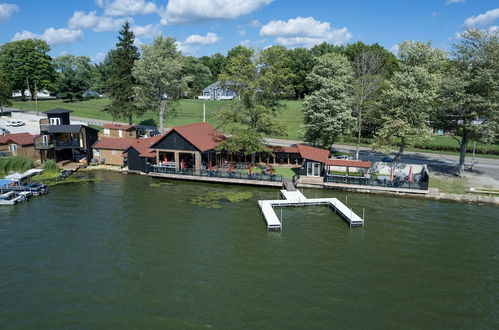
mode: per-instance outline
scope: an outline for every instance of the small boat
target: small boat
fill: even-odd
[[[13,205],[19,202],[26,201],[27,197],[13,191],[8,192],[3,194],[0,194],[0,205]]]

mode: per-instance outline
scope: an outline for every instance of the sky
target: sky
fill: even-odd
[[[175,38],[179,49],[186,55],[199,56],[209,55],[219,52],[225,55],[231,48],[240,45],[261,49],[273,45],[282,45],[289,48],[308,47],[325,42],[341,45],[359,41],[369,44],[376,42],[396,53],[398,44],[406,40],[431,41],[434,46],[449,50],[466,28],[473,27],[488,30],[499,30],[499,0],[348,0],[110,0],[0,0],[0,43],[30,38],[40,38],[46,40],[51,47],[50,55],[54,57],[69,54],[89,56],[95,63],[101,61],[109,50],[116,46],[117,32],[125,21],[130,21],[136,36],[136,45],[149,44],[159,34]]]

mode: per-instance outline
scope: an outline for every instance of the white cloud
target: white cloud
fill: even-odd
[[[246,35],[246,31],[245,30],[240,28],[239,30],[238,28],[238,34],[241,36],[245,36]]]
[[[212,19],[234,19],[243,15],[253,12],[262,6],[270,4],[273,0],[169,0],[167,7],[160,11],[161,21],[161,25],[184,23],[190,23],[204,21]]]
[[[249,20],[249,25],[256,28],[261,26],[262,24],[257,20],[251,20],[250,22]]]
[[[142,15],[155,13],[159,10],[155,3],[151,2],[147,2],[144,0],[123,0],[105,1],[101,0],[96,3],[105,9],[104,12],[105,15],[114,16],[138,15]]]
[[[286,22],[281,20],[274,20],[261,27],[260,34],[262,36],[276,37],[276,42],[285,46],[295,46],[302,45],[306,47],[311,47],[322,42],[326,42],[338,45],[348,42],[352,37],[352,35],[347,28],[336,29],[332,28],[329,22],[321,22],[311,17],[297,17]]]
[[[2,23],[8,21],[14,12],[19,12],[19,10],[18,6],[14,4],[4,3],[0,3],[0,23]]]
[[[100,16],[96,15],[96,11],[92,11],[87,14],[82,11],[75,11],[73,15],[68,22],[68,27],[74,29],[84,28],[85,29],[91,29],[96,32],[111,31],[115,31],[119,30],[126,21],[133,22],[133,19],[129,18],[121,18],[115,19],[111,17],[104,16]]]
[[[177,49],[183,53],[185,55],[193,55],[199,50],[199,46],[187,45],[182,42],[178,41],[176,43]]]
[[[391,48],[390,46],[390,50],[393,54],[397,55],[399,50],[399,46],[400,45],[397,44],[393,45]]]
[[[106,57],[106,53],[101,52],[97,53],[94,57],[93,55],[92,60],[94,62],[100,62]]]
[[[238,44],[246,47],[249,47],[251,45],[251,41],[247,39],[242,41]]]
[[[38,34],[25,30],[21,32],[17,32],[12,39],[12,41],[27,39],[40,39],[45,40],[48,44],[53,45],[61,44],[72,43],[83,37],[83,32],[80,30],[74,30],[62,28],[61,29],[47,28],[43,34]]]
[[[449,0],[445,3],[448,5],[449,4],[464,3],[466,1],[464,0]]]
[[[137,25],[132,27],[133,32],[136,37],[147,38],[151,38],[159,34],[160,33],[159,26],[157,25],[151,24],[147,24],[149,25],[139,26]]]
[[[497,8],[488,11],[482,14],[475,16],[468,17],[464,22],[464,25],[469,27],[478,25],[482,26],[487,25],[491,23],[498,18],[499,18],[499,8]]]
[[[217,34],[210,32],[205,35],[207,36],[195,35],[191,35],[182,43],[184,44],[189,45],[206,45],[218,43],[220,41],[220,37]]]

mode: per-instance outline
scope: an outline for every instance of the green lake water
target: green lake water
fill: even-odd
[[[217,185],[171,181],[172,185],[156,185],[164,181],[147,177],[104,172],[95,172],[101,182],[54,186],[48,195],[33,198],[27,203],[0,208],[0,328],[86,328],[243,329],[422,328],[499,328],[499,207],[348,193],[348,204],[359,214],[366,210],[366,228],[351,228],[327,207],[283,208],[283,232],[267,232],[257,205],[257,199],[276,199],[278,189]],[[191,204],[191,198],[211,192],[227,190],[238,192],[254,191],[253,198],[236,203],[224,203],[217,209]],[[337,191],[303,190],[307,197],[335,197],[345,200],[346,193]]]

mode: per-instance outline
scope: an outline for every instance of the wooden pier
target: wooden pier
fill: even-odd
[[[274,210],[274,207],[289,207],[325,205],[330,206],[337,213],[352,227],[364,227],[364,220],[354,213],[351,208],[349,208],[336,198],[318,198],[308,199],[298,190],[293,191],[281,190],[281,195],[286,199],[280,200],[262,200],[258,201],[258,204],[266,222],[267,226],[267,230],[282,230],[282,224],[280,220],[277,216]]]

